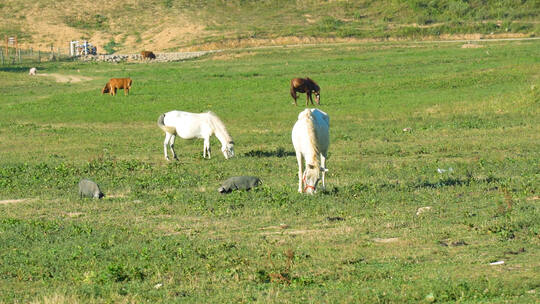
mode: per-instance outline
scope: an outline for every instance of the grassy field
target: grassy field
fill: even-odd
[[[140,1],[128,0],[115,9],[110,9],[110,0],[85,1],[81,0],[59,0],[55,1],[35,0],[4,0],[0,5],[0,33],[7,35],[17,35],[23,48],[32,48],[48,52],[52,43],[53,47],[66,49],[70,40],[88,40],[98,47],[98,52],[139,52],[144,49],[156,51],[175,51],[180,48],[205,49],[221,49],[242,46],[307,43],[319,40],[378,39],[441,39],[471,37],[534,37],[540,34],[540,3],[535,0],[400,0],[332,0],[285,1],[281,0],[153,0]]]
[[[86,303],[197,302],[230,303],[328,303],[427,302],[538,303],[540,288],[540,112],[540,41],[487,42],[468,49],[459,44],[375,43],[228,51],[185,62],[162,64],[49,63],[38,66],[38,73],[91,77],[87,82],[58,83],[51,77],[28,77],[28,66],[0,67],[0,298],[0,302]],[[321,85],[321,109],[331,116],[331,141],[326,190],[310,197],[297,193],[296,161],[289,133],[302,107],[295,107],[289,95],[289,79],[308,75]],[[236,143],[236,157],[226,161],[219,152],[219,142],[212,138],[213,159],[202,159],[202,141],[177,140],[176,149],[181,161],[167,163],[163,157],[163,132],[155,125],[159,114],[175,109],[196,112],[212,110],[223,120]],[[221,180],[234,175],[259,175],[264,185],[255,191],[221,195],[216,192]],[[129,77],[135,81],[130,96],[102,96],[99,91],[109,77]],[[78,198],[76,187],[82,177],[92,178],[100,184],[107,197],[100,201]]]

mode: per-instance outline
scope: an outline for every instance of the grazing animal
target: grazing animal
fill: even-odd
[[[235,190],[249,190],[256,187],[261,184],[260,178],[253,176],[235,176],[237,177],[232,177],[224,181],[221,185],[217,192],[224,193],[228,193]]]
[[[329,116],[324,112],[318,109],[307,109],[298,114],[298,119],[293,128],[292,133],[292,141],[296,152],[296,156],[298,164],[298,189],[299,193],[306,192],[311,195],[315,192],[322,172],[322,186],[325,187],[325,173],[328,171],[325,166],[329,144]],[[305,161],[305,171],[302,172],[302,156]]]
[[[310,100],[313,106],[312,92],[316,93],[315,94],[315,100],[318,106],[320,103],[320,87],[311,79],[308,77],[306,78],[293,78],[291,81],[290,94],[294,100],[294,104],[297,105],[297,96],[296,92],[306,93],[306,105],[307,107]]]
[[[124,89],[124,95],[128,95],[132,85],[132,79],[130,78],[111,78],[102,90],[102,95],[106,93],[108,93],[111,95],[115,96],[117,91],[117,89]]]
[[[37,69],[35,67],[31,67],[33,68],[30,68],[29,73],[29,75],[36,75]]]
[[[141,53],[142,59],[156,59],[156,58],[155,54],[151,51],[142,51]]]
[[[104,195],[101,191],[98,185],[98,184],[91,180],[87,179],[82,179],[79,183],[79,194],[81,198],[84,197],[88,197],[101,199]]]
[[[177,135],[184,139],[204,138],[203,157],[204,159],[208,153],[208,158],[211,158],[210,138],[214,133],[222,145],[221,150],[225,158],[228,159],[234,156],[234,143],[232,138],[227,131],[223,123],[216,114],[210,111],[205,113],[192,113],[174,110],[163,114],[158,119],[157,124],[166,134],[163,145],[165,158],[169,160],[167,152],[167,145],[169,145],[174,159],[177,159],[174,149],[174,144],[175,136]]]

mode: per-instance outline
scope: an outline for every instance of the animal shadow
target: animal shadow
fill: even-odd
[[[280,147],[273,151],[253,150],[252,150],[248,152],[244,153],[244,156],[261,158],[262,157],[281,157],[296,156],[295,152],[287,151],[285,151],[285,149],[281,147]]]
[[[28,70],[32,67],[30,66],[26,67],[26,66],[10,66],[6,67],[0,67],[0,71],[5,72],[28,72]]]

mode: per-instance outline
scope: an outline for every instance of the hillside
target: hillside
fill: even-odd
[[[148,49],[158,51],[171,51],[191,49],[210,49],[260,45],[365,39],[428,39],[510,37],[529,37],[538,35],[540,27],[539,21],[540,3],[534,0],[513,1],[509,0],[452,0],[432,1],[428,0],[384,1],[364,0],[352,1],[336,0],[332,1],[316,0],[305,1],[261,0],[150,0],[144,1],[126,0],[112,9],[109,1],[100,0],[88,1],[7,0],[0,2],[0,36],[17,35],[22,47],[46,50],[52,44],[56,47],[67,48],[70,40],[87,39],[97,46],[100,52],[127,52]]]

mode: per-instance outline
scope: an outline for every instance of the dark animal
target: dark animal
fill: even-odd
[[[156,58],[155,54],[151,51],[142,51],[141,53],[142,59],[154,59]]]
[[[129,91],[132,85],[132,79],[130,78],[111,78],[109,81],[102,90],[102,94],[108,93],[113,96],[116,95],[117,89],[124,89],[124,94],[127,95],[129,94]]]
[[[313,106],[312,92],[316,93],[315,94],[315,100],[318,106],[320,103],[320,87],[311,79],[308,77],[306,78],[293,78],[291,81],[290,94],[294,100],[294,104],[297,105],[297,92],[302,93],[306,93],[306,105],[307,107],[310,100]]]
[[[82,179],[79,183],[79,194],[81,198],[84,197],[88,197],[101,199],[104,195],[101,191],[98,185],[98,184],[91,180],[87,179]]]
[[[223,182],[221,186],[218,190],[221,193],[228,193],[235,190],[249,190],[256,187],[262,183],[258,177],[250,176],[235,176],[237,177],[232,177]]]

